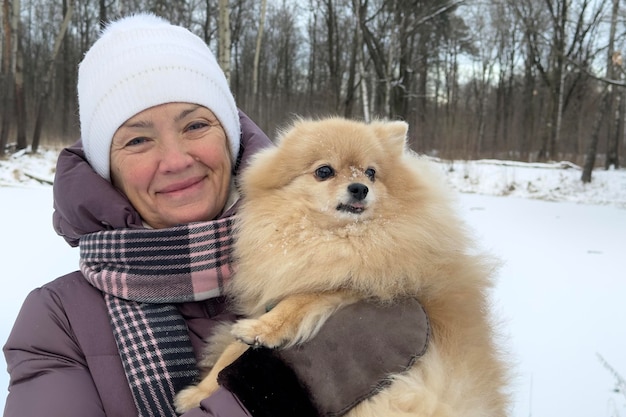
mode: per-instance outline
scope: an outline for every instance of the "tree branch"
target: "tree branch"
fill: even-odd
[[[565,57],[568,62],[590,77],[596,80],[607,84],[612,85],[619,87],[626,87],[626,82],[618,80],[609,79],[605,77],[601,77],[596,75],[591,72],[585,67],[581,65],[577,62],[567,57]]]

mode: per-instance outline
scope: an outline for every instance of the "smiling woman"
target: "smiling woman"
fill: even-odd
[[[238,111],[226,78],[206,44],[194,34],[153,15],[144,14],[124,18],[108,25],[80,63],[78,89],[82,140],[60,152],[54,184],[54,229],[72,246],[80,246],[80,270],[65,275],[31,292],[25,301],[4,349],[11,380],[4,415],[110,416],[119,415],[174,416],[173,395],[197,377],[196,354],[217,323],[233,319],[222,294],[232,272],[230,252],[237,189],[230,184],[253,153],[272,143],[250,119]],[[207,400],[207,407],[223,411],[232,416],[250,415],[229,391]],[[196,415],[213,415],[196,407]]]
[[[231,180],[231,163],[228,142],[224,130],[213,113],[205,107],[187,103],[167,103],[147,109],[130,118],[114,134],[111,147],[111,182],[123,192],[140,214],[145,223],[154,228],[163,228],[196,221],[210,220],[216,217],[227,205]]]

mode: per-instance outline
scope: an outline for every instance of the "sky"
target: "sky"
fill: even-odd
[[[598,357],[602,356],[617,373],[626,378],[626,260],[626,170],[595,170],[592,184],[580,184],[580,168],[567,163],[535,164],[487,160],[468,162],[435,161],[458,197],[457,209],[475,235],[479,246],[497,256],[502,262],[492,294],[493,312],[499,323],[500,345],[512,370],[512,417],[626,417],[626,393],[614,392],[617,380]],[[21,153],[0,162],[0,223],[1,237],[0,262],[5,290],[0,292],[0,343],[4,344],[23,300],[30,290],[77,268],[79,254],[54,233],[51,226],[52,194],[50,185],[33,179],[53,180],[56,150],[44,150],[41,154],[33,156]],[[8,375],[0,371],[0,408],[4,408]]]

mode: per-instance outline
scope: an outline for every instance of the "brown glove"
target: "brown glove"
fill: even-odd
[[[250,349],[236,361],[221,372],[218,379],[219,383],[237,396],[254,417],[300,417],[315,416],[334,417],[343,415],[360,402],[372,396],[389,383],[387,376],[403,372],[426,352],[430,331],[427,315],[416,299],[406,299],[392,304],[384,304],[363,301],[347,306],[331,316],[314,338],[307,342],[284,350],[261,348]]]

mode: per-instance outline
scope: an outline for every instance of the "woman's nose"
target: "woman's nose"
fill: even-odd
[[[168,138],[162,141],[160,169],[163,172],[174,172],[182,170],[192,165],[194,160],[192,154],[191,156],[182,139],[176,137]]]

